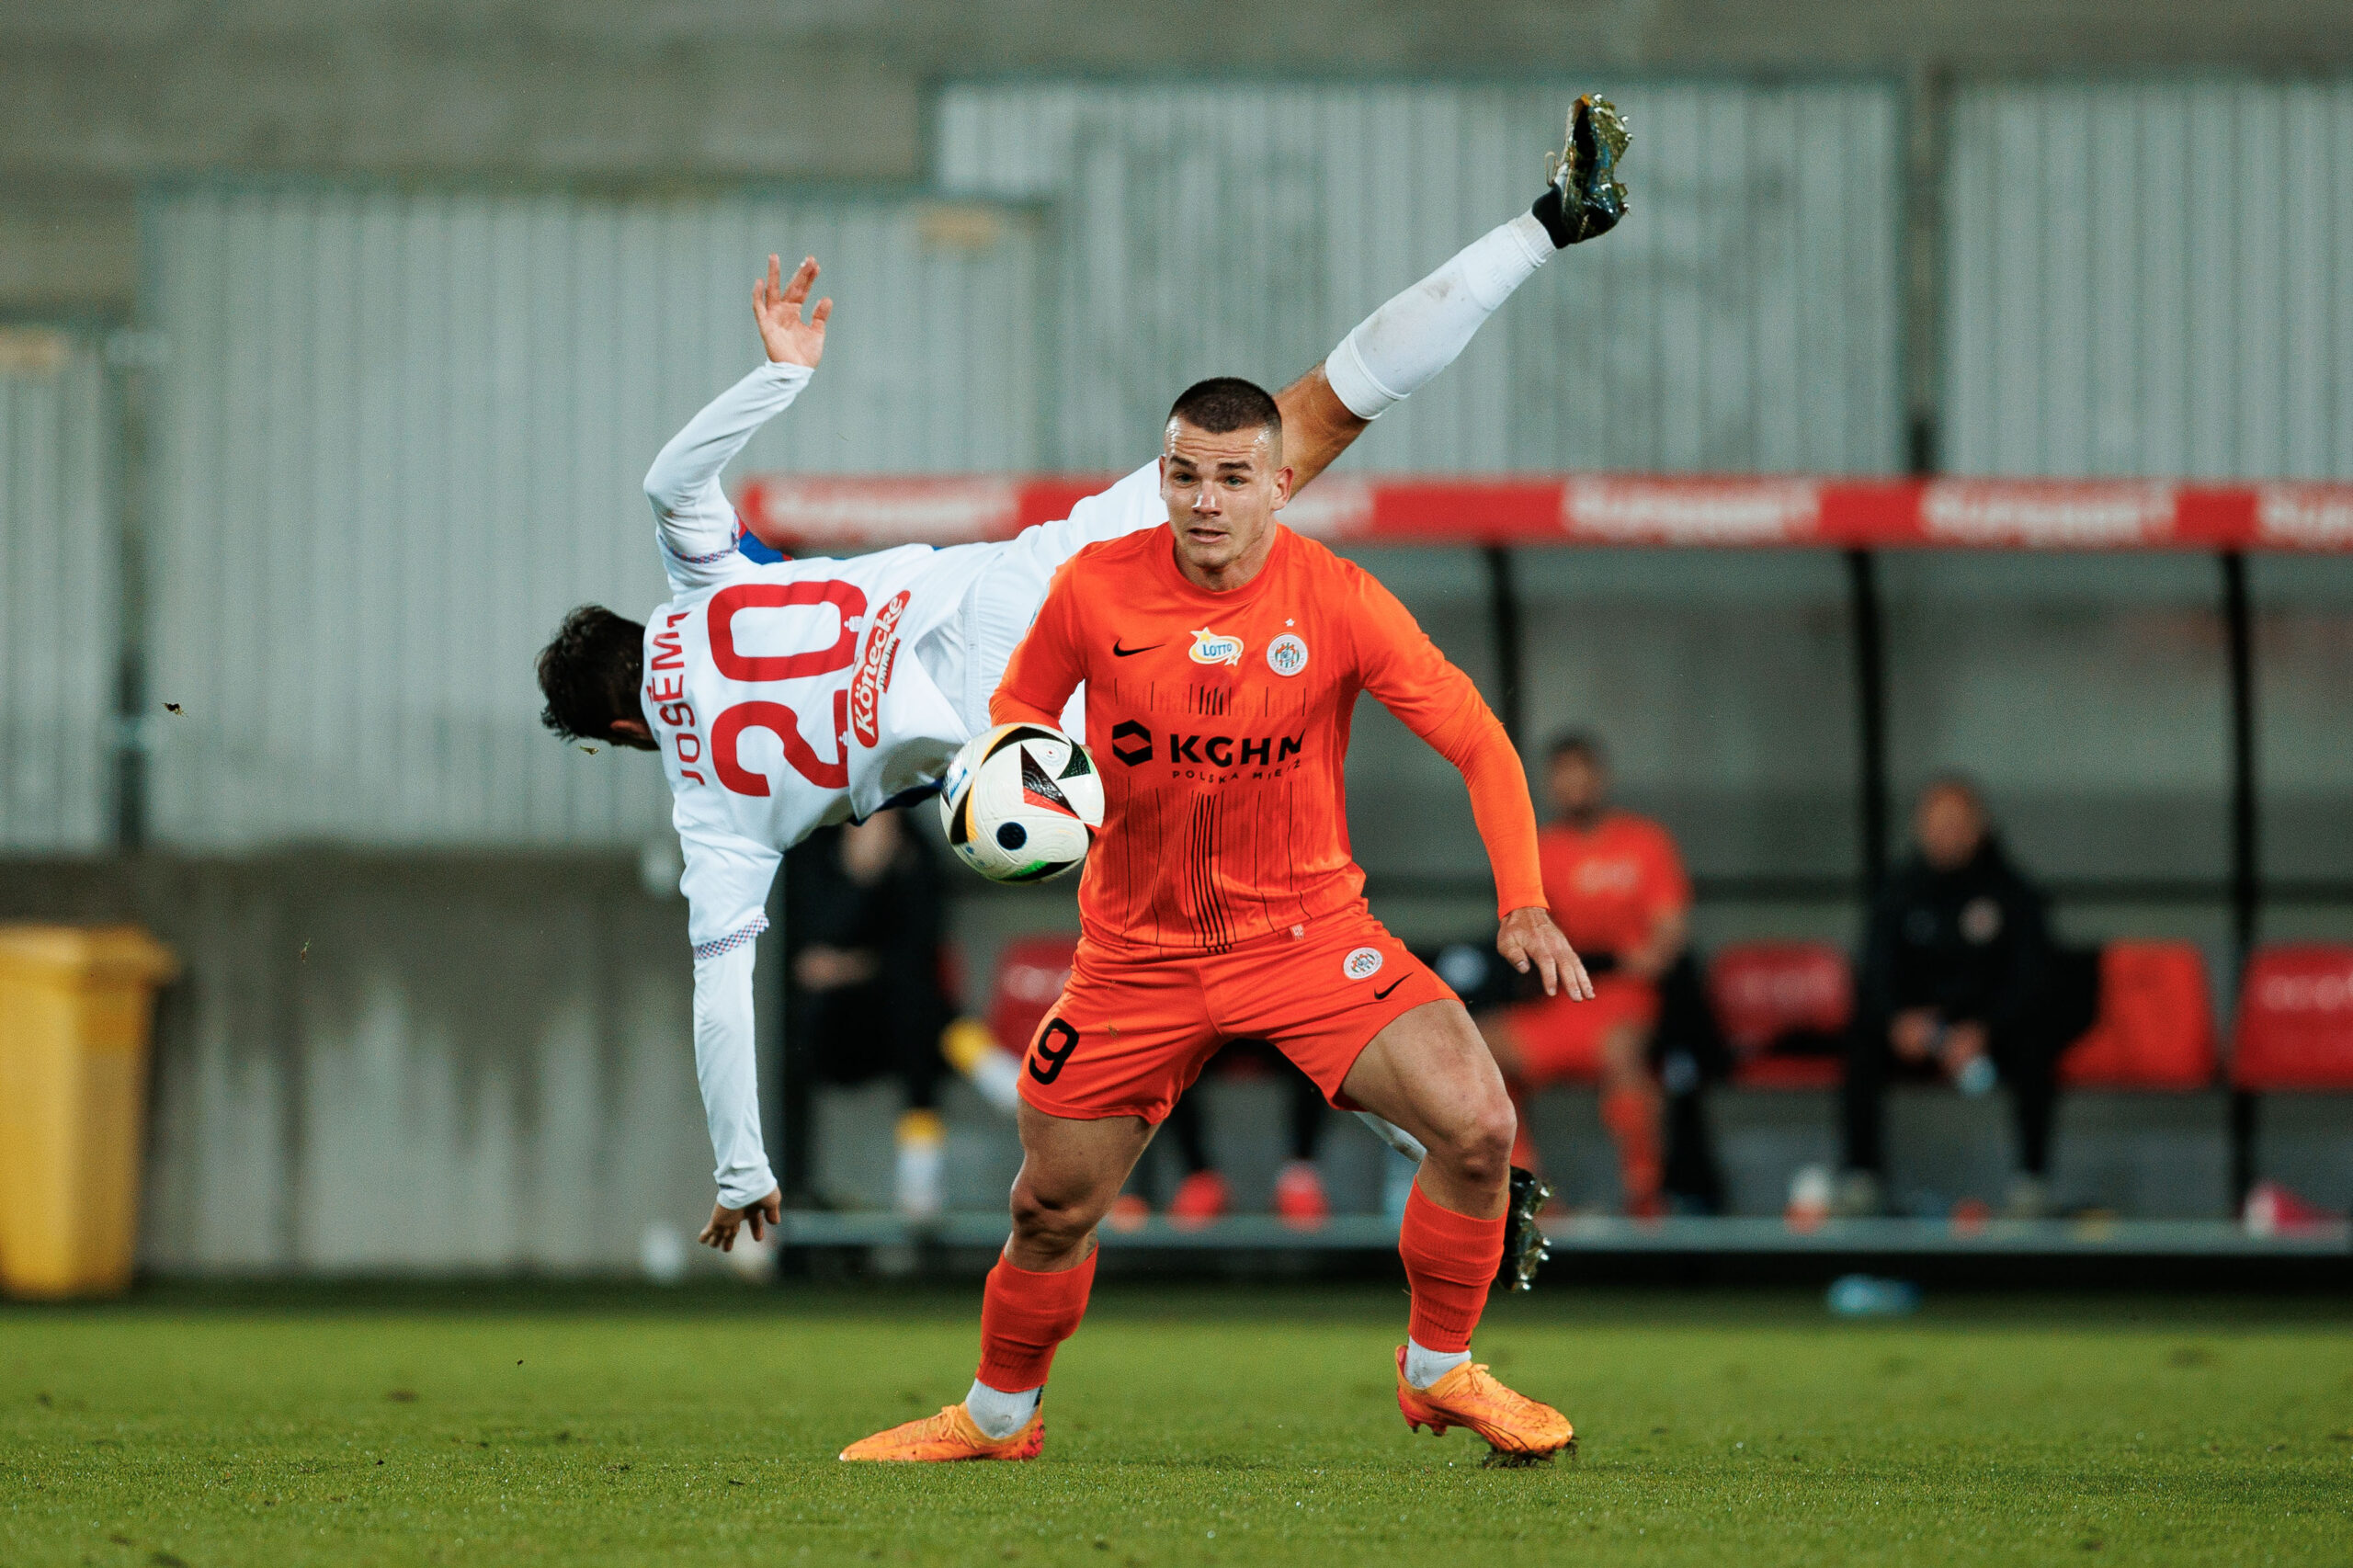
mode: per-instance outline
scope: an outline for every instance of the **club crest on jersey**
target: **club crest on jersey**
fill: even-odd
[[[1277,675],[1287,677],[1298,676],[1308,665],[1309,651],[1304,640],[1295,634],[1287,632],[1275,638],[1268,645],[1266,656],[1267,665]]]
[[[1192,661],[1204,665],[1223,665],[1238,667],[1245,647],[1243,639],[1219,635],[1205,627],[1192,631],[1194,642],[1188,655]]]
[[[1350,951],[1344,960],[1344,976],[1352,981],[1365,980],[1378,973],[1383,966],[1383,956],[1379,949],[1370,947],[1361,947]]]

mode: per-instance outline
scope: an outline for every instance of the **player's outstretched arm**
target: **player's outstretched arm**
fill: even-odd
[[[819,269],[814,258],[806,258],[788,283],[782,278],[779,256],[770,256],[767,274],[756,283],[753,301],[756,323],[766,352],[766,362],[709,403],[664,447],[646,474],[645,487],[665,546],[676,563],[707,565],[733,550],[736,515],[721,484],[720,474],[756,431],[794,402],[822,358],[832,301],[821,299],[805,321],[801,315]]]
[[[700,944],[694,961],[693,1036],[698,1086],[705,1108],[718,1195],[712,1216],[699,1237],[704,1244],[727,1251],[739,1225],[749,1220],[756,1240],[775,1218],[778,1187],[764,1146],[759,1113],[753,984],[757,935],[764,923],[756,915],[728,937]],[[756,912],[766,877],[756,872],[739,891],[741,902]],[[689,848],[688,891],[714,861]],[[770,858],[764,872],[772,876],[775,862]]]
[[[1467,676],[1445,658],[1398,600],[1370,574],[1351,567],[1358,660],[1366,689],[1457,768],[1465,779],[1475,822],[1495,877],[1499,917],[1498,952],[1520,972],[1537,972],[1549,994],[1590,1000],[1593,986],[1584,965],[1551,917],[1544,899],[1535,818],[1523,765],[1512,742]]]

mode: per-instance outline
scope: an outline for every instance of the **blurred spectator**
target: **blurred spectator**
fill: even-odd
[[[2029,1218],[2048,1210],[2046,1175],[2058,1056],[2090,1024],[2097,1005],[2094,966],[2054,947],[2047,926],[2044,896],[2007,861],[1973,784],[1946,777],[1922,790],[1914,814],[1915,850],[1891,875],[1870,915],[1844,1087],[1845,1175],[1836,1199],[1841,1212],[1877,1212],[1884,1207],[1883,1096],[1890,1075],[1947,1079],[1967,1093],[1984,1093],[2000,1082],[2010,1089],[2022,1167],[2008,1198],[2012,1213]]]
[[[798,1084],[860,1085],[885,1074],[895,1075],[904,1098],[896,1138],[895,1195],[900,1211],[920,1219],[940,1211],[944,1131],[936,1108],[941,1033],[954,1013],[940,983],[944,905],[937,861],[898,811],[883,811],[860,824],[821,829],[785,857],[786,1072]],[[806,1149],[807,1128],[787,1128],[788,1154]],[[788,1205],[809,1199],[806,1192],[788,1195]],[[792,1169],[805,1169],[805,1155],[791,1159]]]
[[[1548,756],[1547,792],[1556,818],[1539,834],[1545,892],[1552,915],[1593,974],[1596,995],[1588,1002],[1541,996],[1481,1017],[1482,1032],[1524,1110],[1513,1163],[1538,1168],[1524,1108],[1527,1094],[1563,1078],[1599,1079],[1602,1118],[1617,1144],[1628,1211],[1642,1217],[1663,1213],[1662,1093],[1647,1057],[1661,1015],[1660,980],[1684,954],[1691,900],[1689,885],[1673,840],[1660,824],[1608,806],[1609,776],[1602,745],[1590,734],[1572,733],[1554,742]]]

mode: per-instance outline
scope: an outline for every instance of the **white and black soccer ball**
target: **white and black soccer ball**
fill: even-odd
[[[961,860],[985,877],[1003,882],[1038,882],[1064,873],[1083,861],[1104,815],[1102,780],[1085,744],[1058,729],[1029,722],[1001,725],[966,744],[950,764],[943,782],[939,804],[949,844]]]

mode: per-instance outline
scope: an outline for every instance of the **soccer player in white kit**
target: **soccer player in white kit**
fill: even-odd
[[[1068,518],[1036,526],[1007,541],[944,548],[909,545],[852,558],[757,562],[738,551],[739,523],[719,475],[756,430],[796,400],[822,360],[830,299],[802,316],[819,267],[807,258],[787,282],[774,256],[753,297],[767,361],[705,407],[661,450],[644,481],[672,595],[642,626],[597,605],[575,609],[537,660],[548,727],[559,734],[661,753],[681,843],[695,973],[693,1017],[698,1074],[714,1151],[718,1198],[700,1241],[725,1250],[747,1221],[756,1239],[781,1210],[759,1126],[753,1024],[753,948],[782,853],[819,826],[863,817],[931,790],[963,742],[989,728],[988,700],[1061,563],[1087,544],[1165,523],[1157,459],[1075,506]],[[1487,317],[1557,249],[1608,231],[1622,213],[1624,196],[1586,135],[1585,159],[1564,154],[1531,211],[1493,229],[1356,326],[1325,360],[1277,395],[1295,494],[1386,409],[1420,388],[1458,356]],[[1582,100],[1572,131],[1572,154],[1586,124]]]

